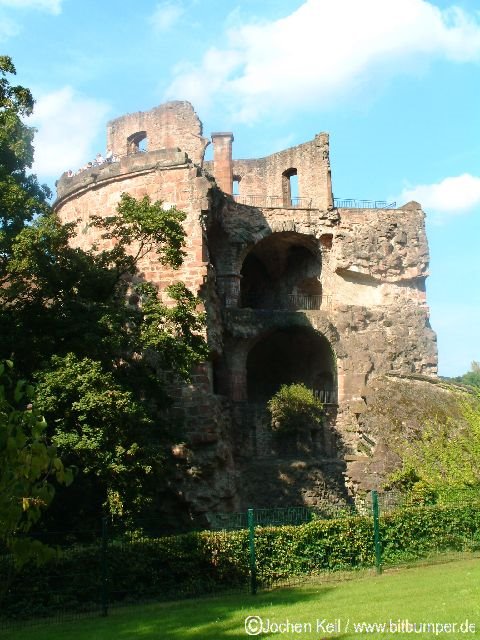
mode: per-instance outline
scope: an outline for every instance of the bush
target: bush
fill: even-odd
[[[166,537],[131,537],[123,535],[110,540],[107,551],[108,594],[110,603],[172,599],[234,589],[249,589],[249,538],[247,530],[227,532],[206,531]],[[291,577],[322,572],[373,566],[375,560],[372,517],[359,515],[327,520],[315,520],[299,526],[257,527],[255,537],[258,582],[260,586],[268,586]],[[102,556],[100,539],[96,544],[87,544],[56,550],[56,558],[41,566],[30,564],[15,569],[0,557],[0,583],[6,573],[14,572],[9,589],[0,602],[1,615],[5,617],[40,617],[66,611],[99,610],[102,590]],[[383,514],[380,520],[380,533],[384,564],[392,564],[441,552],[478,549],[480,542],[480,512],[478,499],[467,504],[441,502],[431,506],[411,506]]]
[[[309,389],[303,384],[292,384],[290,385],[282,385],[280,389],[271,399],[268,403],[268,408],[272,416],[272,420],[271,424],[274,431],[280,433],[294,433],[307,428],[317,427],[321,426],[323,418],[323,405],[314,395],[313,391]]]

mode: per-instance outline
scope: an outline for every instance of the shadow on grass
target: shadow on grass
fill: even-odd
[[[168,607],[155,607],[151,626],[143,623],[141,633],[136,633],[130,626],[118,631],[118,638],[140,637],[147,639],[160,637],[175,640],[196,640],[224,638],[243,640],[248,637],[245,630],[245,619],[251,616],[261,616],[265,622],[271,615],[278,619],[279,615],[287,617],[290,609],[300,603],[317,602],[328,592],[334,590],[334,585],[308,589],[284,589],[255,596],[248,595],[219,599],[199,600],[189,603],[172,604]]]
[[[245,629],[245,619],[251,616],[260,616],[267,625],[267,630],[257,637],[314,640],[331,637],[349,639],[355,638],[355,629],[348,631],[347,618],[354,624],[362,621],[377,622],[400,619],[423,620],[437,622],[468,619],[477,623],[480,630],[480,568],[477,557],[468,557],[441,564],[386,569],[380,577],[367,570],[327,576],[318,576],[306,584],[267,591],[254,596],[244,593],[114,609],[109,617],[85,618],[62,623],[45,624],[35,627],[12,629],[0,634],[0,640],[90,640],[245,640],[249,637]],[[268,631],[268,619],[276,624],[285,622],[311,624],[311,631],[277,633],[272,628]],[[326,633],[316,627],[316,621],[325,618],[330,620],[342,619],[340,629]],[[371,633],[370,638],[386,637],[378,633]]]
[[[316,603],[330,591],[334,590],[335,586],[320,586],[309,588],[286,588],[276,591],[266,592],[256,596],[246,594],[225,596],[123,608],[114,610],[108,617],[86,618],[69,622],[45,624],[34,627],[24,627],[0,632],[0,640],[49,640],[57,638],[72,640],[127,640],[131,639],[154,640],[215,640],[222,638],[233,640],[245,640],[248,636],[245,630],[245,617],[260,615],[265,621],[270,615],[278,620],[280,616],[287,618],[290,610],[298,604]],[[264,638],[270,636],[262,634]]]

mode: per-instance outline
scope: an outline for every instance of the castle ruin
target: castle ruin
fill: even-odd
[[[425,288],[429,258],[423,211],[418,203],[412,201],[399,207],[377,202],[339,201],[333,198],[328,133],[318,133],[313,140],[260,159],[232,160],[232,132],[212,133],[213,161],[203,161],[209,140],[203,136],[202,125],[189,102],[174,102],[112,120],[107,127],[107,145],[117,160],[59,179],[54,207],[63,222],[77,222],[76,245],[89,249],[98,239],[98,230],[88,224],[90,216],[113,214],[123,191],[137,198],[147,195],[186,212],[187,255],[179,271],[167,270],[151,255],[144,258],[139,276],[155,283],[160,290],[179,279],[203,299],[207,316],[207,335],[211,357],[182,390],[178,408],[185,422],[184,442],[172,450],[178,462],[178,492],[195,513],[298,504],[315,505],[326,498],[337,501],[374,486],[374,478],[357,473],[364,459],[375,455],[375,443],[366,441],[357,420],[364,407],[365,391],[372,379],[383,374],[434,376],[437,371],[436,336],[430,327]],[[283,383],[303,382],[325,403],[326,423],[297,439],[278,443],[269,428],[266,402]]]

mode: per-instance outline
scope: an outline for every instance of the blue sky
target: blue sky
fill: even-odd
[[[186,0],[122,2],[107,0],[0,0],[0,42],[2,52],[12,57],[17,69],[17,81],[31,88],[38,103],[31,123],[37,126],[35,172],[50,186],[64,170],[81,166],[105,148],[105,124],[110,119],[132,111],[147,110],[169,99],[191,100],[204,124],[204,132],[233,131],[235,158],[258,157],[311,139],[322,130],[330,133],[333,188],[335,197],[405,201],[417,199],[426,211],[431,260],[428,293],[432,325],[438,336],[441,375],[458,375],[468,370],[472,360],[480,360],[480,0],[238,0]]]

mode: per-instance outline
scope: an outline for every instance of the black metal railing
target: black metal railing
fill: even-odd
[[[285,297],[274,299],[270,299],[256,295],[250,294],[245,299],[242,304],[242,308],[248,308],[260,310],[293,311],[310,311],[330,308],[332,303],[331,296],[319,295],[290,294]]]
[[[387,201],[371,200],[343,199],[341,198],[334,198],[334,206],[337,208],[341,208],[378,209],[396,209],[396,202],[387,203]]]
[[[318,310],[322,307],[329,307],[331,303],[330,296],[297,294],[290,294],[288,297],[288,308],[294,310]]]
[[[255,195],[246,195],[234,194],[233,197],[236,203],[263,208],[299,208],[312,209],[312,198],[292,197],[289,202],[285,202],[285,199],[281,196]]]
[[[313,389],[313,393],[316,399],[325,404],[337,404],[337,396],[335,390],[325,389]]]
[[[309,209],[313,208],[312,199],[301,197],[293,197],[287,202],[283,196],[263,195],[252,195],[234,194],[233,197],[236,203],[263,208],[300,208]],[[348,198],[334,198],[334,207],[339,208],[364,209],[395,209],[397,205],[396,201],[390,202],[383,200],[368,200]]]

